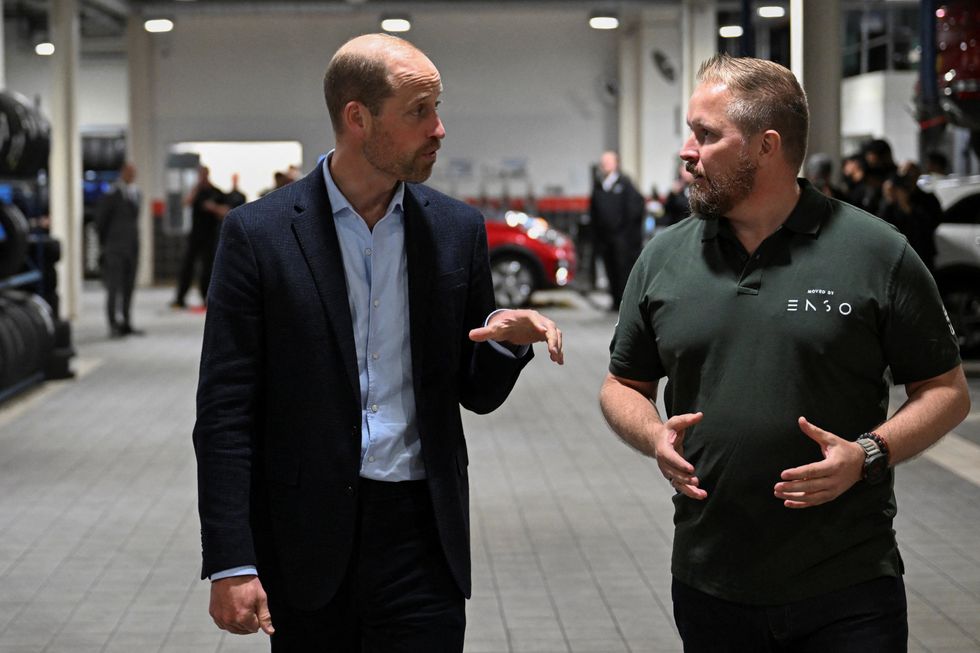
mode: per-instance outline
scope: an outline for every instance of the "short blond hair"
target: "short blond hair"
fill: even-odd
[[[806,95],[793,73],[785,67],[771,61],[747,57],[736,58],[726,54],[717,54],[701,64],[697,74],[698,83],[715,82],[725,84],[733,95],[733,101],[728,105],[727,114],[745,136],[750,136],[771,129],[779,133],[785,158],[794,169],[800,169],[806,154],[809,125],[809,113]]]

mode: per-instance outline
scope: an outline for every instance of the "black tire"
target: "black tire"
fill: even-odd
[[[532,294],[539,286],[538,272],[535,264],[526,256],[515,252],[507,251],[491,256],[490,263],[494,294],[497,306],[501,308],[520,308],[530,304]]]
[[[19,321],[14,315],[12,309],[13,303],[0,296],[0,318],[5,324],[5,329],[7,336],[6,350],[12,354],[4,362],[3,384],[5,388],[10,387],[21,381],[29,375],[28,344],[25,340],[25,335]]]
[[[17,356],[16,344],[14,340],[14,332],[15,327],[12,321],[8,320],[4,305],[0,305],[0,392],[13,385],[15,381],[17,360],[15,360]]]
[[[4,240],[0,241],[0,279],[14,275],[22,269],[27,259],[29,227],[26,219],[16,206],[9,204],[0,204],[0,226],[5,235]]]

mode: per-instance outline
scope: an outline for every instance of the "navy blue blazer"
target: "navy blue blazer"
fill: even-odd
[[[197,459],[204,576],[237,566],[256,565],[266,591],[302,610],[323,607],[337,591],[350,558],[355,528],[361,437],[361,407],[354,338],[341,252],[320,166],[303,179],[230,212],[224,221],[209,290],[193,438]],[[486,414],[502,404],[531,355],[515,360],[468,339],[468,330],[481,326],[494,305],[483,217],[475,209],[424,186],[407,183],[404,199],[410,330],[414,389],[421,448],[440,538],[453,575],[465,597],[471,595],[467,455],[459,407]]]

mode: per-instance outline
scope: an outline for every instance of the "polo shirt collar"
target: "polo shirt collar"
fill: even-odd
[[[832,208],[829,198],[814,188],[810,182],[802,177],[797,179],[801,191],[799,201],[781,227],[796,233],[816,236],[825,220],[831,215]],[[702,241],[716,238],[723,220],[725,230],[730,232],[730,227],[726,218],[703,219],[704,225],[702,235]]]

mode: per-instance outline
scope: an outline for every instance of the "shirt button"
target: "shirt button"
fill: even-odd
[[[373,302],[373,306],[377,308],[380,304],[380,300],[376,299]]]
[[[373,456],[369,456],[368,459],[368,461],[373,463],[375,461],[375,457]]]
[[[370,248],[366,248],[364,252],[366,256],[371,256],[372,254],[372,249]]]
[[[372,353],[372,359],[374,360],[378,360],[380,356],[379,357],[379,353],[375,352],[376,353]]]
[[[377,404],[372,404],[370,408],[373,413],[377,413],[379,408]]]

